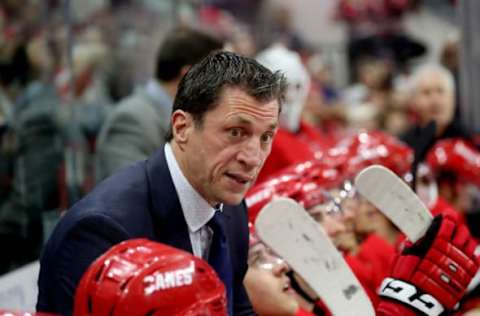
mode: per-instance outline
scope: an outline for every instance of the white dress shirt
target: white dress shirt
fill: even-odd
[[[193,188],[184,175],[177,162],[169,143],[165,143],[164,149],[166,160],[183,212],[189,230],[189,234],[194,256],[200,257],[207,260],[210,246],[213,234],[211,228],[206,225],[214,215],[216,210]],[[223,206],[224,205],[220,205],[220,212]]]

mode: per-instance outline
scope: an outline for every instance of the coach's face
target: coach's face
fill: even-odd
[[[452,121],[454,116],[455,104],[453,87],[449,86],[448,78],[440,73],[433,71],[424,74],[419,79],[417,83],[416,92],[414,99],[414,107],[419,116],[420,122],[423,126],[433,120],[437,123],[437,128],[441,133]]]
[[[217,203],[238,204],[244,197],[247,191],[254,182],[270,151],[273,137],[277,129],[279,110],[279,105],[276,100],[263,103],[256,100],[238,88],[224,88],[216,107],[204,114],[202,124],[195,124],[190,114],[182,111],[176,111],[173,115],[174,139],[180,150],[180,164],[185,175],[194,188],[212,205]]]

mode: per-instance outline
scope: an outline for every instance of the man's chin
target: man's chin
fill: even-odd
[[[246,192],[244,193],[228,194],[223,197],[222,198],[222,203],[230,205],[237,205],[241,203],[241,202],[244,198],[246,194]]]

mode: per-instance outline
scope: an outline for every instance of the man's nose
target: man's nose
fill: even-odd
[[[275,275],[279,275],[287,273],[290,269],[290,268],[286,262],[282,259],[278,258],[274,264],[273,271],[273,272]]]
[[[264,155],[260,145],[260,142],[255,140],[256,139],[252,139],[247,141],[241,149],[238,155],[239,161],[243,163],[250,168],[254,168],[258,167],[262,165],[264,159]]]
[[[333,236],[337,235],[338,234],[346,232],[347,228],[345,223],[341,218],[337,218],[330,223],[330,229],[329,229]]]
[[[342,218],[344,222],[347,222],[353,220],[355,215],[353,210],[352,207],[346,207],[343,209]]]

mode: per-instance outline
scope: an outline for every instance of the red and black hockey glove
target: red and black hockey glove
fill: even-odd
[[[446,315],[453,310],[465,293],[468,285],[478,269],[479,263],[474,255],[477,244],[473,239],[465,226],[457,224],[456,217],[449,214],[435,217],[431,226],[424,237],[414,244],[408,244],[401,254],[397,255],[393,265],[392,275],[384,280],[379,290],[379,294],[382,300],[377,309],[379,315],[424,315],[433,316]]]

